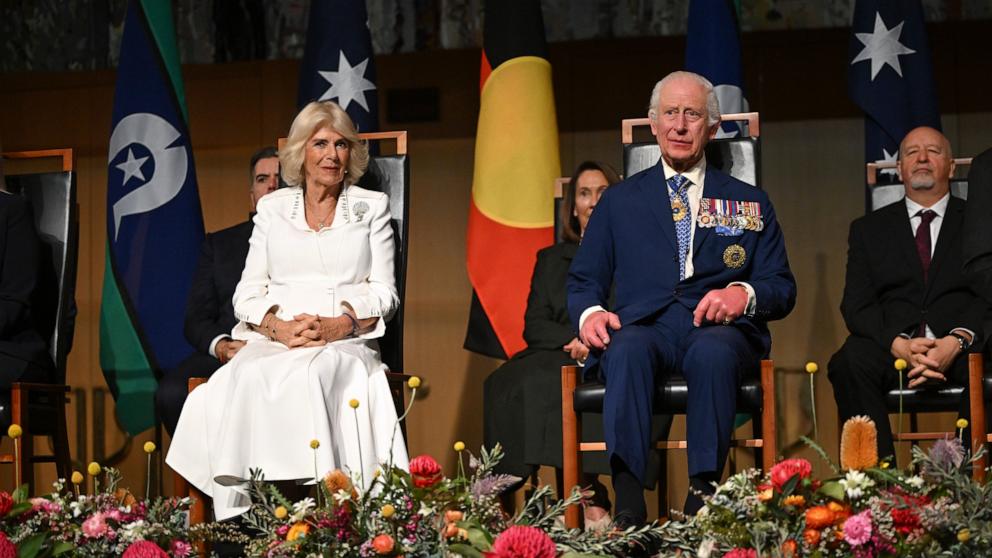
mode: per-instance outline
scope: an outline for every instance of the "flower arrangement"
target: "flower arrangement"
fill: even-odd
[[[12,493],[0,492],[0,558],[28,558],[64,555],[78,557],[122,556],[128,558],[184,557],[193,555],[193,542],[221,536],[225,528],[205,525],[188,528],[186,518],[190,500],[173,498],[139,501],[130,492],[118,487],[121,477],[117,470],[91,463],[88,470],[97,488],[93,494],[80,493],[83,475],[76,471],[72,477],[73,490],[68,490],[64,480],[55,481],[53,493],[42,497],[28,498],[26,484]]]
[[[992,485],[972,481],[971,471],[985,450],[981,449],[970,459],[959,438],[938,440],[927,453],[914,446],[912,467],[905,471],[895,470],[877,458],[875,425],[868,417],[853,417],[843,427],[840,469],[832,464],[821,448],[806,440],[832,467],[837,476],[822,481],[812,478],[812,465],[804,459],[787,459],[778,463],[765,474],[753,469],[732,476],[706,499],[707,506],[698,516],[668,523],[664,555],[736,558],[856,557],[854,558],[988,556],[992,555]]]
[[[139,501],[128,491],[119,487],[121,475],[116,469],[102,467],[94,461],[88,465],[87,472],[93,481],[94,491],[88,495],[83,488],[85,477],[80,471],[74,471],[69,480],[73,487],[68,489],[65,478],[53,483],[54,491],[43,497],[29,498],[27,485],[22,485],[12,493],[0,492],[0,558],[45,558],[55,556],[89,557],[122,556],[126,558],[182,558],[195,555],[193,543],[210,540],[240,540],[244,537],[231,527],[223,525],[203,525],[188,527],[189,498],[147,498],[151,487],[146,483],[146,500]],[[15,442],[15,451],[19,450],[20,425],[14,424],[7,431]],[[148,458],[150,476],[151,458],[156,449],[154,442],[148,442],[143,446]]]
[[[282,557],[312,556],[333,557],[464,556],[474,558],[554,558],[558,556],[627,556],[632,550],[658,544],[664,531],[657,523],[639,528],[603,533],[566,529],[559,520],[567,506],[579,504],[585,496],[579,489],[562,501],[552,501],[549,487],[538,487],[518,514],[509,518],[501,509],[497,495],[520,479],[492,472],[503,454],[498,445],[491,450],[482,449],[478,458],[466,451],[461,441],[454,445],[459,454],[459,474],[447,478],[438,462],[426,454],[412,459],[408,471],[384,465],[364,493],[358,494],[357,481],[338,469],[328,474],[318,483],[316,500],[310,498],[294,503],[288,501],[256,471],[248,490],[254,504],[245,517],[247,526],[263,534],[245,548],[249,556]],[[467,468],[463,464],[463,454],[469,454]]]

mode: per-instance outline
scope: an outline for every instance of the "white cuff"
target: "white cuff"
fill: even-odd
[[[590,314],[597,312],[605,312],[606,310],[601,306],[597,305],[588,308],[581,313],[579,323],[579,328],[580,332],[585,321]]]
[[[220,359],[216,352],[216,347],[218,343],[222,340],[227,339],[231,339],[230,335],[226,334],[221,334],[214,338],[211,342],[208,349],[208,353],[215,358]]]
[[[748,317],[754,317],[756,309],[756,297],[754,289],[749,283],[736,281],[728,284],[728,287],[737,285],[742,287],[747,291],[748,297],[744,312],[744,315]]]

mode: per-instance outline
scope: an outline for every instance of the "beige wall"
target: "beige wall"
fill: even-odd
[[[471,291],[464,265],[466,216],[469,203],[474,137],[433,132],[426,126],[411,127],[412,194],[406,330],[408,371],[425,377],[427,389],[408,420],[411,454],[430,453],[451,467],[454,461],[451,443],[463,439],[471,449],[481,444],[481,388],[484,378],[499,362],[465,352],[462,348]],[[844,338],[845,328],[837,310],[842,293],[848,223],[863,212],[862,119],[764,122],[762,128],[763,182],[776,206],[800,289],[796,309],[787,320],[773,325],[773,356],[782,372],[781,406],[784,428],[792,438],[810,427],[802,408],[808,396],[807,378],[799,371],[807,360],[817,360],[825,372],[827,359]],[[98,361],[98,323],[105,237],[106,154],[114,78],[112,72],[29,75],[0,85],[0,129],[6,150],[69,146],[76,150],[81,220],[80,260],[77,293],[79,311],[75,346],[69,361],[69,381],[76,387],[105,387]],[[206,225],[210,231],[241,221],[247,212],[245,168],[252,150],[284,134],[290,120],[295,92],[295,66],[291,63],[269,62],[184,68],[195,158]],[[562,169],[568,169],[584,158],[598,158],[619,166],[619,129],[562,133]],[[992,113],[947,115],[944,126],[959,155],[972,155],[991,144]],[[831,454],[836,454],[836,411],[825,373],[815,376],[820,438]],[[144,460],[137,442],[122,465],[131,485],[140,491],[144,478]],[[670,471],[674,503],[683,498],[684,459],[679,455]],[[77,424],[70,410],[71,428],[88,431],[87,459],[93,456],[93,403],[88,399],[86,424]],[[124,440],[113,424],[107,424],[107,451],[120,447]],[[445,97],[444,103],[467,101]],[[618,119],[637,114],[615,114]],[[2,488],[11,485],[1,477]]]

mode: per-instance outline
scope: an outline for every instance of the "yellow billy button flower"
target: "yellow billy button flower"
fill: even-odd
[[[970,530],[967,528],[963,528],[957,533],[957,537],[958,541],[964,543],[970,540]]]
[[[456,441],[453,447],[456,452],[460,452],[465,450],[465,446],[464,442],[460,441]]]
[[[310,441],[310,448],[315,450],[319,448],[320,446],[320,442],[316,439],[314,439]]]
[[[274,516],[278,519],[284,519],[288,514],[288,510],[283,506],[277,506],[274,511]]]
[[[349,402],[349,406],[354,409],[358,408],[360,404],[359,400],[355,399],[351,399]]]
[[[421,379],[417,376],[413,376],[408,379],[407,386],[412,389],[418,389],[421,385]]]
[[[956,427],[960,429],[964,429],[967,428],[969,424],[967,420],[963,418],[961,418],[956,421]]]
[[[880,468],[885,469],[887,469],[891,466],[890,465],[889,461],[884,461],[880,463]]]
[[[390,504],[386,504],[382,506],[381,511],[382,518],[389,518],[394,515],[395,511],[395,507]]]
[[[87,471],[90,476],[96,476],[100,474],[102,470],[101,466],[96,462],[92,462],[87,466]]]
[[[78,471],[73,471],[71,475],[71,479],[70,479],[72,483],[77,485],[83,483],[84,479],[83,474]]]
[[[9,437],[13,439],[20,438],[23,434],[23,430],[21,426],[15,423],[10,425],[7,432]]]
[[[818,365],[814,362],[811,361],[806,363],[805,367],[805,371],[810,374],[814,374],[819,371],[818,370]]]
[[[148,441],[143,445],[143,449],[145,453],[149,454],[153,453],[157,449],[155,444],[153,443],[155,442]]]
[[[905,359],[900,358],[895,360],[894,365],[895,369],[901,372],[905,370],[908,366],[908,364]]]

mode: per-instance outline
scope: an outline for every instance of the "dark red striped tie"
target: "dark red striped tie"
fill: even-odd
[[[931,249],[932,245],[930,224],[937,215],[933,210],[927,209],[919,211],[916,215],[921,217],[921,222],[916,231],[915,237],[915,241],[923,272],[924,284],[928,279],[928,272],[931,262]],[[920,322],[917,332],[917,337],[924,337],[926,334],[926,324],[925,319]]]

